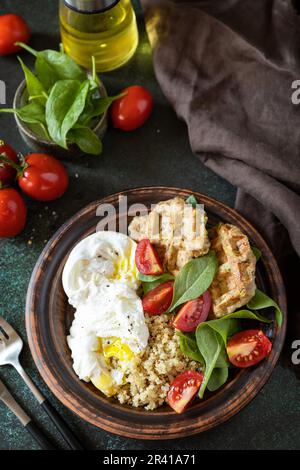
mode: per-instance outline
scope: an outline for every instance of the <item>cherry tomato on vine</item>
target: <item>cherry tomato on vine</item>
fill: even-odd
[[[15,189],[11,188],[4,188],[0,190],[0,237],[11,237],[15,236],[21,232],[25,226],[27,210],[24,202],[21,196]]]
[[[18,42],[22,42],[27,43],[30,37],[30,32],[27,24],[20,15],[12,14],[7,14],[3,15],[0,15],[0,55],[2,56],[15,53],[19,51],[22,48],[14,43]]]
[[[62,196],[68,187],[68,175],[66,170],[62,164],[58,160],[51,156],[46,154],[33,153],[25,157],[24,161],[25,165],[18,177],[18,183],[23,192],[32,198],[41,201],[52,201]]]
[[[110,110],[113,126],[125,131],[132,131],[143,125],[149,117],[153,108],[153,99],[149,91],[144,88],[145,87],[134,85],[122,90],[123,96],[114,101]]]
[[[242,331],[232,336],[227,344],[227,353],[230,362],[237,367],[242,368],[246,368],[254,365],[262,361],[270,352],[272,348],[272,343],[261,330],[245,330],[247,331]]]
[[[15,178],[16,174],[16,170],[11,166],[0,161],[0,182],[3,186],[4,185],[12,183]],[[10,160],[14,163],[18,164],[18,158],[17,154],[12,147],[8,144],[0,140],[0,154],[2,154],[6,156]]]

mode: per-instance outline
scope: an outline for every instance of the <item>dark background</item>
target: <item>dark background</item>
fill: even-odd
[[[114,94],[124,87],[133,84],[142,84],[152,92],[155,102],[154,114],[144,127],[132,133],[125,133],[109,128],[104,140],[104,151],[101,157],[84,157],[78,161],[67,164],[70,177],[69,189],[62,199],[46,205],[28,200],[29,214],[25,231],[15,239],[0,241],[0,313],[15,326],[25,339],[24,311],[26,292],[32,269],[45,243],[65,220],[88,203],[114,192],[134,187],[150,185],[170,185],[199,191],[233,206],[236,189],[203,166],[192,154],[185,125],[180,122],[162,94],[153,72],[150,46],[145,33],[142,14],[138,1],[133,1],[139,21],[140,43],[134,58],[126,65],[115,72],[103,74],[102,78],[110,94]],[[45,394],[76,431],[87,447],[94,449],[156,449],[290,449],[300,449],[300,402],[299,383],[291,369],[282,363],[277,366],[269,382],[251,404],[228,422],[204,434],[179,440],[146,442],[120,438],[96,428],[83,421],[63,407],[51,394],[38,375],[26,342],[22,358],[23,364]],[[57,48],[59,43],[58,2],[34,0],[1,0],[0,14],[11,12],[22,14],[32,29],[31,46],[38,49]],[[13,369],[8,367],[0,369],[0,374],[22,406],[35,418],[60,446],[64,445],[26,387]],[[36,445],[11,413],[0,402],[0,449],[37,449]],[[0,78],[7,84],[7,105],[11,106],[15,90],[22,78],[20,67],[15,56],[0,58]],[[29,151],[19,136],[13,117],[9,115],[0,115],[0,137],[24,153]],[[27,64],[32,64],[32,58],[26,53],[21,54]],[[287,344],[288,357],[293,352]]]

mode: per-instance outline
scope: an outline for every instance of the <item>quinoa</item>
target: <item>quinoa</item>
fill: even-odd
[[[146,349],[141,356],[133,361],[125,376],[125,384],[121,386],[119,390],[115,396],[121,404],[128,404],[135,407],[143,407],[148,410],[152,410],[162,405],[165,401],[169,389],[169,385],[175,378],[179,374],[187,370],[199,370],[200,364],[184,356],[180,349],[179,339],[174,328],[170,323],[170,315],[165,314],[158,316],[153,316],[145,319],[150,333],[148,345]]]

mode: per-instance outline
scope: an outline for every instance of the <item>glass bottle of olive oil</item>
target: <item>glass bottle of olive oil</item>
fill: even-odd
[[[62,43],[67,54],[69,55],[80,65],[87,68],[91,68],[91,56],[95,57],[97,71],[100,72],[110,71],[124,64],[131,58],[135,51],[138,43],[138,33],[135,14],[130,0],[60,0],[60,19]]]

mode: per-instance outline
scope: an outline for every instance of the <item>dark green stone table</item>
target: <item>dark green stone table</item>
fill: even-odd
[[[45,243],[65,220],[88,203],[114,192],[134,187],[150,185],[169,185],[197,190],[233,206],[236,189],[201,165],[191,151],[185,124],[179,121],[160,90],[153,71],[150,47],[145,34],[142,15],[139,3],[135,2],[139,22],[140,42],[136,55],[125,67],[102,76],[110,94],[114,94],[124,87],[133,84],[144,84],[154,95],[155,107],[152,117],[142,129],[128,134],[109,129],[104,140],[104,154],[100,157],[85,157],[79,161],[67,164],[70,177],[69,189],[62,199],[46,205],[28,200],[28,223],[23,233],[14,239],[0,241],[0,313],[16,327],[25,340],[25,347],[22,357],[22,361],[27,370],[53,404],[68,421],[88,447],[94,449],[181,449],[300,449],[300,407],[299,382],[292,371],[282,365],[277,366],[269,382],[255,400],[245,409],[227,423],[202,435],[175,441],[145,442],[126,439],[115,436],[89,425],[60,405],[44,384],[36,370],[27,345],[24,322],[24,311],[26,292],[32,269]],[[57,2],[41,2],[37,0],[1,0],[0,13],[15,12],[22,14],[30,25],[33,33],[31,45],[37,49],[57,48],[59,41]],[[5,381],[21,404],[42,426],[60,446],[64,446],[56,432],[14,370],[7,367],[0,370],[0,377]],[[11,413],[0,402],[0,449],[37,449],[36,445]],[[0,79],[5,81],[7,86],[7,104],[11,105],[15,89],[23,76],[16,57],[0,58]],[[22,152],[28,152],[17,131],[13,117],[8,115],[0,115],[0,136]],[[23,52],[23,59],[31,65],[33,59]]]

